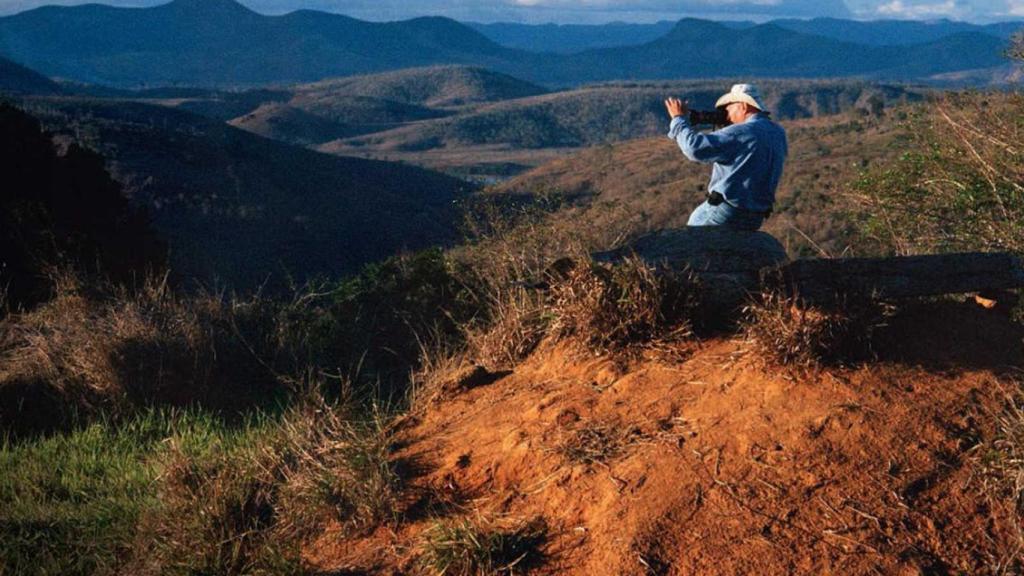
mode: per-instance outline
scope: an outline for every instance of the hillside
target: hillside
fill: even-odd
[[[279,284],[288,274],[299,280],[319,275],[345,273],[406,248],[417,249],[454,239],[456,212],[452,203],[469,189],[462,181],[421,169],[380,162],[330,156],[264,139],[215,121],[164,107],[126,101],[82,99],[34,99],[23,102],[25,108],[42,119],[45,128],[78,140],[107,156],[113,173],[137,205],[147,208],[159,233],[168,241],[172,268],[183,278],[225,283],[237,288],[255,288],[270,279]]]
[[[323,144],[318,149],[332,153],[393,158],[446,170],[474,170],[474,165],[488,162],[493,166],[515,172],[575,149],[664,133],[666,124],[663,101],[667,95],[678,94],[690,99],[694,107],[710,109],[731,81],[678,82],[599,85],[471,108],[449,117],[421,122],[385,131]],[[854,81],[766,81],[760,83],[767,105],[780,119],[803,118],[834,114],[854,109],[865,110],[921,100],[925,93],[922,89],[890,85],[876,85]]]
[[[1014,499],[995,500],[983,492],[984,460],[973,451],[995,435],[1005,391],[1019,385],[1001,366],[1021,366],[1021,326],[972,305],[949,302],[908,311],[889,331],[884,356],[868,364],[801,372],[762,364],[742,339],[715,338],[622,362],[550,342],[510,370],[439,394],[428,407],[403,421],[396,435],[398,461],[416,464],[406,489],[422,498],[425,514],[414,503],[392,527],[344,540],[330,527],[306,554],[318,570],[398,574],[428,567],[488,565],[488,557],[474,551],[472,537],[493,554],[492,567],[520,556],[525,574],[602,574],[860,574],[997,573],[993,567],[1017,564]]]
[[[764,24],[742,29],[733,29],[718,23],[684,18],[668,34],[652,42],[636,46],[593,50],[567,56],[560,62],[550,64],[540,72],[550,82],[579,82],[624,79],[707,78],[742,75],[765,77],[827,77],[860,75],[893,79],[912,79],[955,70],[996,66],[1005,63],[1002,54],[1006,41],[977,31],[960,33],[931,42],[906,46],[868,46],[787,30],[773,24]]]
[[[302,145],[321,144],[329,141],[388,130],[396,126],[452,115],[452,108],[526,97],[544,93],[544,89],[509,76],[478,68],[459,66],[445,66],[412,69],[378,74],[334,79],[287,88],[287,97],[281,97],[279,92],[272,93],[273,100],[234,118],[230,124],[264,136]],[[256,101],[242,93],[227,97],[236,103]],[[196,99],[185,104],[191,109],[202,111],[205,105]],[[219,112],[219,108],[210,106],[211,110]]]
[[[444,108],[500,101],[538,95],[548,90],[516,78],[479,67],[461,66],[436,66],[369,75],[332,79],[293,88],[296,100],[311,105],[316,102],[331,101],[339,95],[360,96],[432,108]]]
[[[561,86],[613,80],[717,77],[743,75],[762,77],[836,77],[856,75],[905,80],[925,78],[932,75],[1002,65],[1005,39],[976,28],[905,46],[883,46],[843,41],[812,33],[799,32],[773,24],[730,26],[705,20],[683,19],[664,35],[643,44],[591,49],[571,54],[540,53],[503,47],[470,27],[446,18],[433,17],[386,23],[366,22],[335,14],[302,10],[279,16],[263,16],[232,0],[175,0],[165,5],[142,9],[116,8],[94,4],[69,7],[47,6],[0,19],[0,54],[55,78],[121,87],[172,86],[209,86],[232,87],[317,81],[326,78],[441,64],[468,64],[492,69],[537,83]]]

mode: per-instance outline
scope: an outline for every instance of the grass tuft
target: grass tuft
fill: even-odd
[[[438,522],[426,531],[422,541],[419,565],[426,574],[441,576],[481,576],[497,574],[517,575],[526,573],[544,559],[540,548],[546,539],[547,529],[543,521],[538,520],[504,528],[488,523],[463,519],[449,522]]]
[[[793,365],[807,367],[840,363],[873,355],[873,337],[877,330],[885,326],[895,311],[892,307],[875,300],[849,301],[837,308],[828,310],[802,306],[792,299],[769,290],[744,309],[743,330],[754,354],[765,361],[781,365]]]
[[[572,269],[565,280],[554,285],[551,290],[550,307],[555,320],[551,331],[561,336],[576,337],[595,353],[610,353],[658,341],[674,341],[692,336],[692,320],[698,307],[698,288],[696,278],[690,274],[656,269],[635,256],[613,267],[605,267],[597,264],[579,265]]]

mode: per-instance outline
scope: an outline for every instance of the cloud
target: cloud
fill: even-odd
[[[960,16],[966,11],[953,0],[948,0],[938,3],[905,3],[901,0],[893,0],[878,7],[875,12],[882,17],[908,19],[951,18]]]

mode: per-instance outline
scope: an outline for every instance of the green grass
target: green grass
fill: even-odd
[[[102,420],[83,428],[45,438],[15,442],[8,440],[0,444],[0,574],[112,574],[128,560],[142,515],[159,507],[157,484],[170,445],[196,459],[215,451],[234,449],[269,425],[270,419],[254,419],[241,426],[229,428],[220,419],[203,412],[149,411],[120,424]]]

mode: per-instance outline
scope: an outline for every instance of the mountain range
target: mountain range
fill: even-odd
[[[176,0],[154,8],[134,9],[94,5],[40,8],[0,19],[0,55],[52,77],[119,87],[184,85],[232,87],[317,81],[321,79],[438,64],[473,64],[549,86],[576,85],[593,81],[737,76],[810,77],[858,76],[906,80],[1003,65],[1004,36],[1014,25],[990,28],[960,28],[955,22],[934,28],[890,23],[850,23],[830,20],[749,25],[685,19],[659,37],[636,45],[588,49],[568,54],[543,53],[502,46],[473,28],[450,19],[433,17],[386,23],[365,22],[337,14],[302,10],[279,16],[267,16],[252,11],[233,0]],[[879,38],[901,36],[907,29],[906,38],[915,42],[900,46],[876,44]]]
[[[469,23],[470,26],[498,44],[511,48],[543,52],[566,53],[580,52],[589,49],[636,45],[653,41],[667,34],[674,26],[676,22],[661,21],[649,24],[615,22],[601,25],[561,25],[551,24],[535,25],[515,23]],[[1024,28],[1024,21],[998,23],[982,25],[944,19],[931,21],[893,20],[859,21],[831,18],[771,20],[770,24],[795,32],[820,36],[846,42],[877,46],[914,44],[932,42],[957,33],[975,32],[1006,40],[1015,32]],[[721,25],[738,30],[756,27],[756,23],[748,21],[722,21]]]

